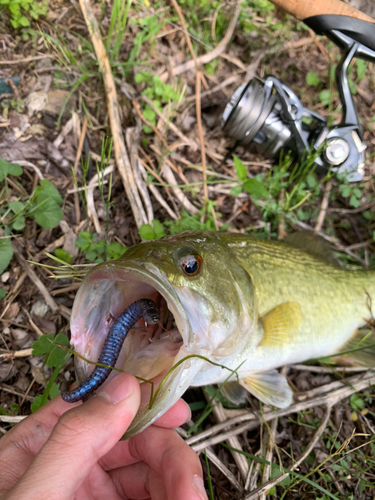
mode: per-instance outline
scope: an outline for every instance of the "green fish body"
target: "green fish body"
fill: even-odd
[[[237,372],[241,386],[264,402],[279,407],[291,405],[293,395],[287,381],[275,368],[341,352],[356,336],[358,330],[372,318],[371,306],[375,297],[375,273],[371,271],[352,271],[340,269],[321,258],[283,243],[259,240],[246,235],[196,231],[183,233],[132,247],[118,261],[100,264],[89,272],[76,296],[71,323],[72,343],[77,351],[88,359],[96,360],[110,326],[109,318],[116,317],[132,302],[141,298],[157,299],[163,297],[177,325],[168,338],[161,338],[151,342],[146,333],[134,331],[124,344],[117,367],[158,384],[168,371],[186,356],[199,355]],[[149,425],[172,405],[190,385],[202,385],[224,382],[231,373],[202,359],[192,357],[180,364],[165,380],[151,410],[147,405],[150,393],[149,384],[142,384],[144,402],[127,435],[132,435]],[[77,380],[84,381],[91,369],[88,364],[76,359]]]

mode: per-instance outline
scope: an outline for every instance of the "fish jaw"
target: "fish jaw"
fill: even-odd
[[[201,359],[192,357],[178,364],[184,357],[198,354],[198,346],[187,314],[177,294],[166,277],[153,266],[140,265],[139,263],[117,261],[100,264],[90,271],[83,282],[78,292],[74,303],[71,320],[71,342],[76,352],[85,358],[97,362],[104,342],[113,321],[128,305],[141,298],[153,298],[160,294],[165,300],[169,310],[173,315],[182,341],[181,345],[175,346],[169,342],[170,353],[167,359],[167,367],[178,366],[170,373],[161,386],[150,409],[151,384],[141,383],[141,407],[124,437],[128,438],[140,432],[167,411],[181,396],[187,389],[205,362]],[[126,365],[128,356],[127,344],[131,346],[130,352],[135,351],[132,345],[138,346],[139,338],[143,335],[143,345],[145,345],[145,334],[133,331],[128,334],[118,360],[116,367],[147,379],[151,378],[154,383],[154,393],[169,369],[165,368],[160,374],[153,373],[147,378],[147,362],[143,363],[141,359],[138,365],[140,372],[135,373],[132,369],[128,370]],[[75,370],[78,383],[83,383],[95,366],[75,357]],[[152,357],[152,352],[163,352],[162,341],[154,345],[148,345],[145,352]],[[148,360],[151,371],[155,369],[155,360]],[[132,338],[127,341],[130,334]]]

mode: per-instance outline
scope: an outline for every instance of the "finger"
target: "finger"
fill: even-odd
[[[118,468],[141,460],[150,466],[164,481],[168,495],[168,499],[193,500],[206,499],[202,478],[202,471],[200,461],[195,453],[174,430],[158,428],[152,426],[129,440],[118,443],[113,450],[101,459],[102,466],[108,470]],[[127,483],[121,483],[121,478],[118,478],[124,491],[126,491]]]
[[[73,407],[71,404],[65,403],[59,395],[46,405],[13,427],[0,441],[0,469],[1,473],[0,490],[0,495],[11,488],[19,479],[29,467],[36,454],[44,444],[49,437],[60,416]],[[78,406],[82,403],[77,403],[73,406]]]
[[[112,448],[121,437],[133,419],[139,407],[140,399],[140,392],[139,385],[134,377],[127,374],[120,374],[115,377],[92,398],[86,403],[67,412],[60,418],[48,440],[38,454],[30,467],[17,486],[22,492],[23,485],[27,485],[28,491],[37,498],[38,492],[43,493],[43,498],[48,496],[49,492],[52,498],[55,491],[64,491],[64,498],[70,498],[82,483],[98,460]]]
[[[153,500],[169,500],[165,487],[163,479],[156,472],[152,470],[143,462],[139,462],[139,463],[111,471],[109,474],[122,498],[138,500],[150,498]]]
[[[191,419],[191,411],[189,406],[184,400],[180,399],[177,403],[158,419],[152,424],[159,427],[170,428],[174,428],[184,424]]]
[[[116,487],[121,497],[121,498],[142,499],[149,498],[150,494],[146,487],[148,482],[149,466],[143,462],[138,462],[138,463],[115,469],[109,472],[108,473]]]

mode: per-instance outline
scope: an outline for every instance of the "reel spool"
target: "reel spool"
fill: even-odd
[[[326,119],[317,113],[304,107],[294,92],[274,76],[270,76],[264,81],[253,79],[238,88],[225,108],[222,118],[223,131],[236,141],[235,148],[240,144],[247,146],[254,144],[257,150],[269,158],[277,158],[282,151],[291,151],[301,163],[308,153],[313,154],[317,172],[326,173],[330,170],[347,176],[348,181],[361,181],[364,175],[365,147],[362,130],[350,90],[348,79],[348,68],[353,56],[375,62],[375,30],[373,24],[360,20],[351,18],[344,16],[315,16],[304,21],[318,32],[322,32],[343,49],[343,56],[336,69],[336,81],[343,110],[342,122],[338,125],[329,127]],[[365,26],[370,38],[364,37],[362,22]],[[350,19],[351,30],[348,27],[346,19]],[[339,29],[334,29],[339,24]]]

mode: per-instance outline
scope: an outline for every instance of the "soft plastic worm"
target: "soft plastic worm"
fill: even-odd
[[[159,313],[157,305],[152,300],[146,299],[140,299],[127,307],[115,321],[111,328],[105,341],[99,358],[98,363],[114,367],[116,363],[124,341],[127,334],[132,327],[143,317],[146,323],[151,324],[155,324],[159,322]],[[71,403],[76,402],[92,394],[97,388],[101,386],[111,373],[112,369],[107,367],[95,366],[94,370],[84,382],[78,387],[71,391],[62,392],[61,395],[64,401]]]

